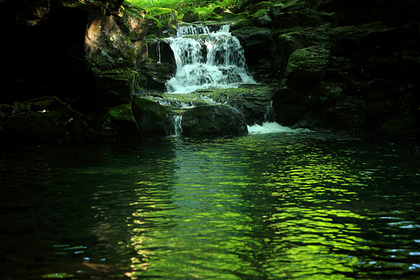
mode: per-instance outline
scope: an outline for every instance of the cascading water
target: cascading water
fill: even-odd
[[[194,91],[198,89],[217,88],[232,88],[237,87],[242,84],[256,84],[255,80],[247,73],[244,51],[238,39],[229,32],[229,25],[222,26],[218,31],[210,32],[208,27],[204,26],[194,26],[191,25],[178,27],[177,38],[172,38],[170,45],[174,53],[176,64],[176,75],[166,83],[168,92],[179,93],[185,93]]]
[[[182,114],[178,114],[180,115],[174,115],[173,118],[174,131],[173,136],[177,136],[177,137],[181,136],[182,132]]]

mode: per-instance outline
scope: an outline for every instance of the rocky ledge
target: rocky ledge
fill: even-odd
[[[419,26],[420,2],[409,0],[394,1],[390,0],[289,0],[271,1],[247,0],[228,11],[214,10],[213,20],[230,21],[232,32],[240,41],[244,49],[249,70],[258,82],[276,86],[218,90],[196,92],[182,97],[163,93],[165,81],[174,73],[174,59],[164,39],[174,33],[178,22],[177,12],[169,9],[156,10],[154,14],[125,5],[122,0],[97,0],[93,1],[71,0],[1,0],[0,5],[0,32],[2,63],[0,70],[0,140],[34,142],[112,141],[142,136],[147,137],[171,134],[171,117],[181,112],[185,118],[185,133],[195,134],[216,132],[222,134],[230,129],[193,129],[193,123],[215,122],[215,116],[234,115],[230,122],[238,121],[242,127],[235,130],[239,134],[243,132],[243,123],[263,122],[265,109],[272,104],[272,118],[283,125],[316,129],[353,129],[403,134],[420,133],[420,83],[417,76],[420,71],[420,37]],[[201,106],[208,109],[170,108],[176,102]],[[202,122],[191,120],[206,112],[211,115],[202,116]],[[195,21],[187,16],[184,21]]]

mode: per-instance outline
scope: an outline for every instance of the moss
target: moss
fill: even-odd
[[[134,98],[132,106],[133,114],[137,123],[139,129],[142,135],[167,135],[170,129],[170,123],[168,118],[169,110],[168,110],[159,104],[153,101],[147,99],[141,98]]]
[[[111,108],[109,111],[110,116],[114,119],[120,121],[131,121],[135,122],[135,120],[132,113],[131,105],[129,104],[123,104],[116,107]]]
[[[103,78],[107,78],[115,80],[126,81],[131,81],[137,77],[138,72],[134,70],[130,69],[121,69],[105,70],[101,70],[95,67],[91,67],[94,72],[96,76]]]

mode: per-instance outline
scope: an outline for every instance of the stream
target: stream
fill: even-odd
[[[414,140],[400,140],[354,134],[270,128],[254,127],[249,135],[229,138],[200,138],[170,137],[123,144],[105,144],[70,148],[41,146],[0,149],[0,271],[3,279],[420,279],[420,144]]]

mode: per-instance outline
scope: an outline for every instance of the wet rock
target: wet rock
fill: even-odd
[[[208,105],[206,106],[201,106],[190,109],[186,111],[182,114],[182,126],[183,134],[187,136],[197,136],[204,135],[213,136],[236,135],[241,135],[247,133],[247,128],[244,115],[238,110],[232,107],[224,105]]]
[[[276,45],[277,55],[279,56],[281,69],[283,69],[287,66],[287,62],[290,56],[295,50],[309,47],[314,46],[321,46],[327,49],[331,49],[331,42],[329,33],[323,28],[306,28],[302,30],[297,30],[283,31],[278,37],[276,41]]]
[[[94,68],[93,70],[95,74],[97,82],[97,85],[103,95],[101,95],[102,99],[104,105],[109,107],[116,106],[121,104],[125,104],[131,101],[131,95],[135,86],[137,74],[137,72],[129,68],[115,69],[107,71]]]
[[[117,18],[113,15],[108,15],[105,11],[101,12],[99,11],[91,15],[86,32],[85,40],[86,48],[86,55],[93,73],[97,78],[97,83],[102,95],[105,105],[112,106],[127,103],[131,100],[131,93],[134,87],[134,82],[136,79],[136,73],[134,69],[136,61],[136,50],[129,37],[120,26]]]
[[[134,118],[141,136],[162,136],[169,135],[171,128],[171,123],[168,116],[170,112],[166,108],[162,106],[158,103],[145,98],[135,97],[132,104],[132,110]]]
[[[182,19],[183,22],[190,23],[195,22],[200,20],[201,18],[200,14],[197,11],[193,10],[188,10],[184,15]]]
[[[272,87],[268,85],[244,85],[238,88],[224,89],[212,89],[200,90],[186,94],[178,94],[164,93],[157,96],[147,96],[158,102],[159,102],[169,110],[174,111],[194,106],[221,105],[229,105],[240,111],[244,115],[247,124],[261,123],[266,120],[265,118],[271,109],[271,97],[273,93]]]
[[[253,76],[257,81],[266,82],[272,82],[274,76],[277,74],[276,69],[276,65],[275,56],[273,52],[274,48],[274,43],[272,39],[271,31],[269,28],[255,27],[246,27],[232,31],[232,34],[238,38],[243,46],[248,67]]]
[[[123,104],[109,109],[108,113],[108,117],[103,125],[102,134],[103,138],[109,140],[113,139],[124,140],[128,139],[137,138],[140,136],[136,121],[133,115],[131,104]]]
[[[123,23],[128,32],[128,35],[132,41],[136,41],[141,40],[145,38],[148,32],[147,27],[147,23],[145,18],[146,16],[144,11],[138,9],[131,6],[128,4],[123,7],[125,7],[124,12],[122,17]]]
[[[273,26],[276,28],[306,27],[313,27],[324,26],[324,28],[328,26],[335,25],[337,21],[336,17],[334,13],[330,13],[322,12],[311,9],[305,9],[289,12],[283,12],[276,15],[273,20]]]
[[[94,136],[93,128],[89,125],[85,117],[80,113],[74,110],[66,103],[55,97],[47,97],[21,103],[16,102],[12,107],[2,106],[0,114],[0,141],[4,141],[14,143],[50,143],[55,144],[75,142],[82,142],[92,140]]]
[[[265,10],[268,11],[275,5],[272,2],[265,1],[255,4],[250,8],[249,7],[249,12],[250,14],[254,14],[261,10]]]
[[[143,77],[142,81],[140,82],[140,86],[149,90],[166,91],[166,82],[175,75],[175,60],[174,55],[169,43],[164,40],[153,40],[148,42],[148,60],[139,66],[141,73]]]
[[[166,91],[166,83],[169,79],[173,77],[175,72],[175,68],[174,65],[167,63],[149,63],[144,65],[142,71],[144,75],[141,85],[149,90],[155,90],[163,92]]]
[[[330,55],[330,51],[320,46],[313,46],[306,48],[298,49],[292,53],[289,59],[288,64],[286,70],[288,81],[288,83],[297,83],[314,82],[323,80],[325,76],[325,72],[329,63]]]
[[[273,21],[271,19],[269,11],[265,9],[261,9],[255,13],[251,16],[252,24],[258,27],[271,27]]]
[[[178,22],[178,15],[177,11],[167,8],[154,8],[149,10],[146,17],[147,23],[148,35],[152,34],[159,37],[168,37],[176,32],[176,26]]]

